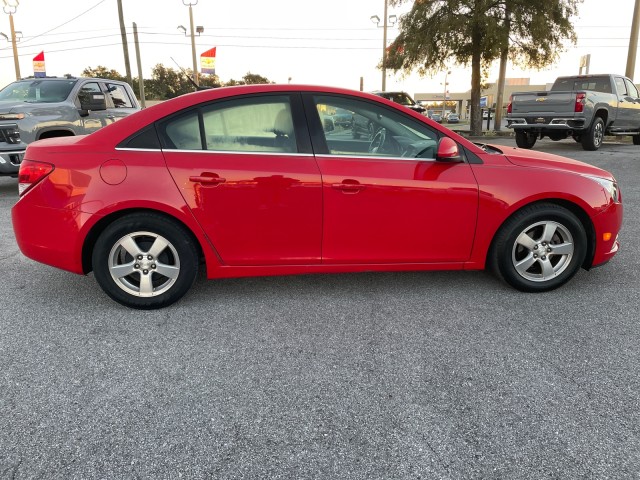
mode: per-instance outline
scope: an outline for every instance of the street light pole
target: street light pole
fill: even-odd
[[[184,5],[189,7],[190,28],[190,32],[192,48],[193,74],[193,78],[196,85],[199,85],[198,71],[197,64],[196,51],[195,44],[194,23],[193,18],[192,5],[196,5],[198,2],[198,0],[182,0]]]
[[[384,16],[382,28],[383,28],[383,46],[381,67],[382,73],[382,91],[386,91],[386,80],[387,46],[387,31],[389,26],[394,26],[396,22],[397,18],[395,15],[388,16],[388,0],[384,0]],[[372,22],[376,23],[377,26],[380,27],[380,19],[376,14],[370,17]]]
[[[14,26],[13,15],[17,10],[19,4],[19,0],[3,0],[3,8],[4,12],[8,14],[10,23],[11,37],[14,60],[15,71],[16,75],[16,80],[20,80],[21,78],[18,55],[17,48],[16,34]]]
[[[386,91],[386,69],[387,47],[387,39],[388,17],[388,0],[384,0],[384,15],[383,38],[383,43],[382,66],[382,91]]]

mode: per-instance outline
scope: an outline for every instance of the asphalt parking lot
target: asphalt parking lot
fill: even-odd
[[[609,170],[619,179],[625,211],[621,250],[609,265],[579,274],[564,288],[540,295],[518,293],[483,272],[377,273],[241,279],[206,282],[202,277],[188,296],[171,308],[152,312],[131,311],[114,303],[102,293],[92,276],[81,277],[32,262],[21,255],[12,236],[10,209],[17,199],[16,179],[0,179],[0,479],[43,478],[329,478],[334,479],[475,478],[638,478],[640,467],[640,217],[640,147],[607,142],[598,152],[584,152],[576,143],[541,141],[535,148],[582,160]],[[494,143],[515,145],[512,138],[497,138]]]

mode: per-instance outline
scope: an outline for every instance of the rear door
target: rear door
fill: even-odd
[[[474,236],[478,202],[478,188],[469,164],[435,162],[435,152],[441,134],[406,114],[373,102],[340,95],[305,95],[305,110],[309,119],[314,149],[323,179],[324,207],[323,226],[323,263],[346,264],[463,262],[469,258]],[[372,139],[363,137],[354,139],[348,127],[325,131],[320,120],[322,113],[330,114],[339,107],[371,121],[377,128]]]
[[[299,95],[280,94],[272,95],[235,97],[188,109],[160,123],[158,127],[168,168],[189,207],[216,249],[223,262],[229,265],[290,265],[319,263],[321,254],[322,214],[322,196],[320,172],[312,153]]]

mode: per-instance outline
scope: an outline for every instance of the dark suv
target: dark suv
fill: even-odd
[[[373,90],[372,94],[385,98],[401,105],[403,105],[419,113],[425,114],[427,108],[425,108],[413,100],[411,96],[404,92],[374,91]]]
[[[407,107],[410,109],[427,116],[427,109],[423,107],[412,99],[413,98],[404,92],[373,91],[372,94],[382,97],[399,104]],[[354,139],[357,139],[363,136],[371,141],[379,128],[373,121],[359,115],[354,115],[352,121],[352,134]]]
[[[0,175],[16,176],[27,145],[34,141],[46,138],[87,134],[139,110],[139,105],[131,88],[127,83],[108,79],[67,77],[63,78],[47,77],[23,79],[12,83],[0,90]]]

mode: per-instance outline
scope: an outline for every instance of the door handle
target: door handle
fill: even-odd
[[[189,179],[191,182],[204,184],[211,185],[217,185],[226,182],[226,179],[218,176],[214,174],[209,174],[203,173],[202,175],[196,176],[190,176]]]
[[[332,184],[332,188],[340,190],[344,193],[357,193],[365,188],[365,185],[360,184],[355,181],[347,182],[349,181],[345,181],[341,183],[336,183]]]

